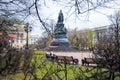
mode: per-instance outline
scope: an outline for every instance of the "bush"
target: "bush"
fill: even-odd
[[[45,51],[35,50],[34,53],[34,55],[44,55],[45,53]]]
[[[8,52],[2,54],[2,57],[0,54],[1,59],[0,57],[1,66],[0,64],[0,70],[1,74],[7,75],[8,73],[9,75],[9,72],[15,73],[21,66],[21,70],[22,68],[23,70],[28,68],[30,64],[31,58],[32,60],[32,55],[33,51],[29,50],[20,51],[12,50],[8,50]]]

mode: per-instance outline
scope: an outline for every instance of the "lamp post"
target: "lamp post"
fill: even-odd
[[[32,27],[29,26],[29,23],[26,23],[24,27],[25,32],[27,33],[26,40],[26,44],[25,49],[29,49],[28,44],[28,33],[31,32],[32,28]]]

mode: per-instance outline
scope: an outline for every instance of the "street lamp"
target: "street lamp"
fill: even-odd
[[[28,33],[31,32],[32,28],[32,27],[29,26],[29,23],[26,23],[24,27],[25,32],[27,33],[26,40],[26,45],[25,49],[29,49],[28,44]]]

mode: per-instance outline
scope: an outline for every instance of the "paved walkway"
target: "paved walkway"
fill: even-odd
[[[94,57],[94,54],[91,52],[79,51],[81,52],[51,52],[56,55],[67,56],[73,56],[73,58],[77,58],[79,61],[79,65],[83,64],[81,63],[81,59],[85,58],[83,57],[91,58],[89,57]]]

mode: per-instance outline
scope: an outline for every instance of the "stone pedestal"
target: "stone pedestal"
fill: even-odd
[[[67,38],[54,38],[51,43],[51,46],[69,46],[69,42]]]

